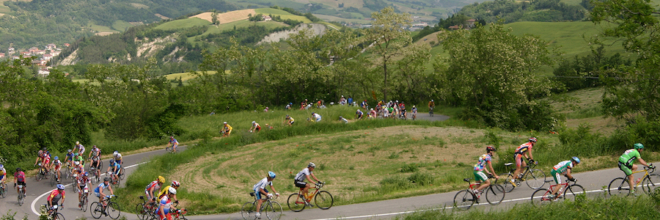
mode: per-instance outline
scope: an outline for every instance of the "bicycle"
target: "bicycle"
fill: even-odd
[[[55,220],[65,220],[65,218],[62,213],[57,212],[62,209],[62,206],[56,204],[51,207],[48,206],[48,204],[44,204],[42,207],[48,210],[48,219]]]
[[[414,113],[412,115],[412,120],[415,120],[416,118],[417,113],[412,112]]]
[[[155,202],[149,201],[148,201],[143,197],[145,196],[140,196],[139,198],[144,201],[142,203],[138,203],[136,206],[136,212],[138,219],[143,220],[148,220],[153,218],[155,209],[155,205],[154,207]]]
[[[554,185],[550,185],[549,189],[541,188],[537,189],[532,195],[531,200],[533,205],[537,206],[547,204],[561,198],[565,199],[567,198],[571,199],[575,199],[576,196],[580,194],[585,194],[586,192],[582,186],[577,184],[577,180],[569,180],[567,179],[565,183],[558,184]],[[564,194],[562,196],[558,196],[555,198],[550,198],[554,187],[561,187],[557,194],[558,195]],[[573,185],[568,183],[573,182]]]
[[[24,200],[26,196],[25,189],[24,191],[24,186],[22,185],[17,185],[17,186],[19,189],[18,198],[18,202],[19,206],[22,206],[24,204]]]
[[[174,150],[173,146],[169,146],[171,147],[166,147],[166,152],[171,153],[175,153]]]
[[[52,172],[51,171],[51,175],[50,186],[52,187],[56,185],[58,182],[59,184],[57,173],[56,171]]]
[[[528,159],[528,166],[526,166],[524,171],[521,173],[520,178],[514,178],[513,174],[515,171],[515,167],[510,167],[514,163],[505,163],[506,168],[508,171],[508,173],[504,173],[499,175],[505,177],[503,185],[506,192],[511,192],[515,187],[510,182],[511,179],[514,179],[516,186],[520,186],[522,181],[525,181],[526,185],[532,189],[536,190],[544,186],[546,182],[546,175],[542,170],[533,168],[536,167],[537,163],[531,163]]]
[[[3,183],[0,184],[0,197],[5,198],[7,186],[7,184],[3,182]]]
[[[325,191],[320,191],[325,184],[324,181],[320,183],[316,183],[315,186],[316,191],[308,197],[314,197],[314,201],[317,207],[323,210],[326,210],[332,207],[334,200],[332,196],[329,192]],[[290,209],[295,212],[299,212],[305,209],[306,205],[312,207],[311,203],[311,199],[304,198],[304,195],[302,195],[302,189],[297,193],[292,194],[288,197],[287,204]]]
[[[73,169],[71,166],[71,164],[67,162],[67,166],[65,172],[65,178],[70,179],[72,177]]]
[[[88,187],[85,187],[83,191],[83,194],[79,205],[80,209],[84,212],[86,212],[87,208],[88,201],[89,189]]]
[[[476,203],[480,203],[480,196],[475,193],[476,188],[481,184],[479,183],[471,183],[471,178],[465,178],[464,181],[468,183],[469,187],[468,189],[459,191],[455,196],[453,206],[459,209],[465,210],[469,209]],[[497,184],[497,180],[491,182],[491,184],[481,193],[485,192],[488,203],[492,205],[496,205],[500,204],[503,200],[506,193],[501,185]],[[489,175],[489,179],[493,179],[493,177]]]
[[[648,194],[653,193],[656,187],[657,187],[656,182],[660,182],[660,175],[656,174],[652,174],[655,170],[656,167],[652,166],[652,164],[648,164],[652,167],[644,167],[644,170],[638,171],[633,172],[633,174],[640,173],[645,173],[643,177],[642,176],[642,181],[637,181],[635,184],[635,188],[637,188],[641,185],[644,192]],[[617,195],[621,195],[625,194],[626,196],[631,193],[630,186],[628,180],[628,176],[624,177],[618,177],[614,179],[609,183],[608,188],[608,193],[610,196]],[[655,182],[652,179],[652,178],[656,180]]]
[[[39,170],[37,174],[36,176],[35,174],[35,178],[37,182],[40,181],[40,180],[45,178],[47,174],[44,169],[42,165],[42,163],[38,163]]]
[[[433,111],[434,108],[433,107],[429,107],[429,113],[430,117],[433,117],[434,114]]]
[[[72,189],[74,193],[78,193],[79,192],[79,188],[77,182],[78,184],[78,176],[82,174],[78,174],[74,173],[73,175],[72,184],[71,182]]]
[[[183,209],[176,209],[170,210],[171,215],[173,220],[187,220],[187,218],[183,215],[187,214],[187,210],[185,208]],[[176,207],[176,204],[175,205]]]
[[[117,197],[113,195],[109,195],[104,197],[103,201],[107,202],[107,204],[104,208],[103,205],[99,202],[93,202],[90,206],[90,211],[93,218],[98,219],[103,215],[110,217],[112,219],[118,219],[121,213],[120,208],[120,207],[116,202],[112,201],[112,198],[116,198]],[[109,214],[107,211],[109,208]]]
[[[100,178],[98,174],[97,176],[97,170],[94,166],[90,167],[90,169],[89,173],[91,173],[91,180],[93,184],[94,184],[100,181]]]
[[[267,198],[262,204],[260,208],[259,213],[260,213],[266,209],[265,212],[266,217],[270,220],[276,220],[280,219],[283,214],[283,210],[281,206],[278,202],[272,201],[272,198]],[[254,198],[254,201],[244,203],[241,210],[241,214],[244,220],[249,220],[256,219],[256,212],[257,214],[256,208],[258,200],[257,199],[254,192],[249,193],[249,195]]]

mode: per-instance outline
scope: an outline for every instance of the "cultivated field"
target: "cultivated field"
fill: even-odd
[[[257,14],[255,10],[253,9],[246,9],[242,10],[232,11],[224,13],[220,13],[217,15],[218,21],[219,19],[220,24],[233,22],[236,21],[248,19],[248,15],[255,15]],[[208,22],[212,22],[212,12],[206,12],[193,16],[193,17],[202,19],[208,21]]]

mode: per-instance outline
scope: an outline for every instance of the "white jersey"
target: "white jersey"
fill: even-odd
[[[261,181],[253,186],[253,190],[265,189],[265,188],[267,185],[272,186],[272,181],[268,181],[268,179],[267,178],[263,178]]]
[[[309,168],[305,168],[297,174],[295,178],[296,181],[303,182],[306,180],[306,176],[309,176],[311,173],[311,171],[309,171]]]

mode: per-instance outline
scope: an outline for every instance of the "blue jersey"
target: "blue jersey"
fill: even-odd
[[[103,182],[99,184],[94,190],[95,193],[100,193],[100,189],[104,189],[104,190],[108,188],[109,187],[109,183],[108,185],[105,185]]]

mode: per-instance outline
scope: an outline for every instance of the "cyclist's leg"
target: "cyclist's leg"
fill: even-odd
[[[481,191],[489,185],[490,183],[488,178],[483,171],[474,171],[475,181],[482,184],[476,189],[479,191]]]
[[[553,196],[554,194],[555,196],[561,187],[558,185],[562,182],[561,181],[560,173],[557,172],[553,169],[551,172],[551,174],[556,185],[552,192]]]
[[[258,213],[260,209],[261,211],[261,206],[264,200],[261,196],[262,195],[264,195],[258,190],[259,189],[255,190],[255,195],[257,200],[257,204],[256,209]]]

